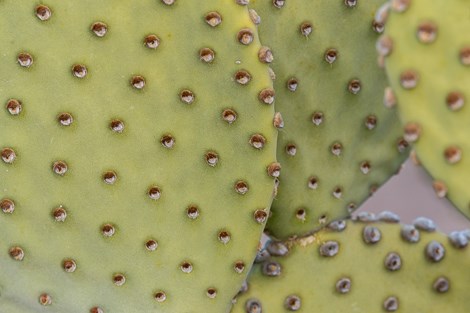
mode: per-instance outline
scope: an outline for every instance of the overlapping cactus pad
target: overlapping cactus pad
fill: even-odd
[[[438,195],[442,197],[447,196],[465,215],[470,216],[470,157],[470,144],[468,127],[470,119],[470,112],[468,105],[470,98],[470,38],[468,32],[470,28],[469,5],[467,0],[433,1],[418,0],[406,1],[392,1],[390,15],[385,34],[378,43],[379,52],[386,57],[386,68],[397,98],[399,110],[404,123],[404,131],[409,141],[413,142],[418,156],[421,162],[435,179],[434,186]]]
[[[3,106],[0,116],[0,206],[0,226],[2,239],[0,243],[0,311],[13,313],[54,312],[128,313],[133,312],[225,312],[251,266],[271,202],[275,178],[281,167],[275,162],[276,132],[274,125],[273,92],[267,66],[258,60],[259,40],[247,8],[232,0],[184,1],[164,0],[120,1],[6,0],[0,2],[0,100]]]
[[[260,60],[271,65],[275,73],[276,109],[282,113],[285,125],[279,136],[278,158],[283,166],[283,172],[280,178],[279,192],[273,204],[273,214],[267,227],[279,237],[308,232],[334,219],[346,216],[360,204],[397,170],[407,154],[407,144],[403,139],[396,113],[384,106],[392,103],[384,71],[377,64],[375,42],[384,28],[380,15],[376,20],[374,15],[383,0],[365,1],[298,0],[287,1],[255,0],[250,2],[253,18],[259,23],[259,32],[263,47],[259,54]]]
[[[470,311],[470,301],[468,297],[468,283],[470,279],[470,247],[468,247],[469,232],[454,232],[448,237],[435,231],[433,223],[426,219],[420,218],[412,225],[406,225],[378,223],[348,222],[335,223],[331,228],[323,230],[311,236],[287,243],[290,248],[289,255],[282,257],[272,257],[254,267],[248,281],[248,285],[238,297],[232,313],[291,312],[289,311],[328,313],[353,312],[361,313],[378,312],[448,312],[465,313]]]

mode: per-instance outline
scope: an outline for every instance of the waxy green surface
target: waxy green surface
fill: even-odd
[[[0,1],[0,101],[3,106],[0,116],[0,146],[4,160],[0,162],[0,200],[5,213],[0,211],[0,311],[15,313],[58,312],[217,312],[225,312],[251,266],[272,198],[274,183],[267,169],[275,160],[276,129],[273,125],[274,107],[259,100],[260,91],[272,88],[267,66],[259,62],[257,55],[260,45],[255,26],[250,20],[247,8],[232,1],[94,1],[44,1]],[[256,133],[265,138],[264,148],[255,149],[249,140]],[[248,71],[251,79],[245,86],[237,82],[237,71]],[[25,257],[19,262],[10,255],[22,258],[15,246],[22,249]],[[21,102],[21,113],[17,109],[11,98]],[[183,89],[193,94],[180,99]],[[65,260],[70,272],[63,270]]]
[[[434,186],[439,197],[447,196],[460,211],[468,217],[470,216],[470,178],[468,174],[470,170],[470,141],[468,135],[468,122],[470,118],[470,110],[468,106],[470,99],[470,38],[467,31],[470,27],[469,4],[466,0],[432,1],[413,0],[406,6],[399,7],[400,1],[392,2],[392,9],[386,25],[386,31],[381,41],[384,48],[386,69],[392,86],[396,94],[399,112],[404,125],[404,132],[411,138],[419,160],[435,180]]]
[[[347,216],[364,201],[382,184],[397,171],[407,155],[407,143],[402,140],[401,127],[395,111],[384,107],[385,91],[388,85],[384,71],[378,66],[375,44],[383,25],[373,24],[375,12],[385,1],[350,1],[354,6],[347,6],[344,1],[312,0],[284,1],[255,0],[248,5],[262,18],[258,28],[262,44],[270,48],[273,55],[272,67],[275,73],[276,109],[282,113],[285,125],[279,135],[277,156],[283,167],[278,194],[273,204],[272,215],[267,228],[277,236],[284,238],[289,236],[307,233],[322,226],[329,221]]]

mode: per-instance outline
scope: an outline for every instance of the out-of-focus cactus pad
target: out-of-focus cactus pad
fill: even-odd
[[[391,12],[386,25],[386,32],[377,45],[379,51],[385,58],[386,67],[390,81],[396,95],[399,111],[404,124],[405,137],[414,144],[420,162],[434,178],[434,187],[438,197],[448,197],[465,215],[470,216],[470,147],[469,132],[470,110],[469,106],[470,96],[470,38],[469,34],[470,24],[470,3],[466,0],[438,1],[415,0],[411,1],[391,1]]]

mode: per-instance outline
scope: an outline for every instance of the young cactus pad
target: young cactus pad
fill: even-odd
[[[383,2],[379,0],[361,1],[302,0],[288,1],[255,0],[250,2],[252,18],[259,23],[260,38],[264,46],[258,54],[263,62],[271,64],[275,74],[276,110],[282,113],[285,127],[280,131],[278,145],[278,158],[283,167],[278,194],[274,202],[268,228],[275,235],[281,237],[308,232],[332,220],[346,216],[398,170],[400,165],[407,155],[407,144],[403,139],[396,113],[386,108],[382,102],[390,102],[385,74],[377,65],[375,42],[384,28],[380,21],[374,20],[374,13]]]
[[[468,0],[434,1],[415,0],[409,1],[391,1],[391,13],[388,19],[385,33],[377,45],[379,52],[386,57],[386,67],[391,83],[396,95],[399,111],[404,124],[405,137],[414,145],[420,161],[435,179],[434,187],[439,197],[447,196],[464,214],[470,217],[470,195],[469,191],[470,181],[470,145],[468,125],[470,120],[470,109],[468,103],[470,99],[470,37],[468,31],[470,29],[469,4]]]
[[[415,226],[383,223],[343,222],[332,225],[336,230],[326,228],[315,234],[289,243],[291,247],[288,255],[283,257],[274,257],[254,266],[248,280],[248,288],[237,297],[232,313],[279,313],[291,311],[329,313],[352,312],[362,313],[377,312],[446,312],[465,313],[470,311],[470,300],[468,296],[468,283],[470,279],[470,247],[467,247],[469,237],[463,232],[453,233],[450,240],[443,234],[432,231],[432,223],[424,219],[417,219]]]
[[[259,40],[247,8],[232,0],[184,1],[95,1],[49,0],[44,2],[7,0],[0,2],[0,94],[4,108],[0,115],[0,143],[2,154],[0,169],[0,233],[0,311],[13,313],[54,312],[128,313],[133,312],[226,312],[251,266],[271,202],[275,175],[280,170],[275,160],[276,129],[273,125],[274,110],[268,99],[274,97],[267,66],[258,61]]]

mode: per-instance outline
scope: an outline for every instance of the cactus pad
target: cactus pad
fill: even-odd
[[[465,215],[470,216],[470,194],[468,190],[470,183],[470,141],[468,137],[468,122],[470,118],[470,110],[468,106],[470,99],[470,38],[466,30],[470,29],[469,4],[467,0],[437,1],[392,1],[390,17],[387,22],[386,32],[378,43],[379,52],[386,57],[386,68],[398,101],[399,111],[404,124],[405,136],[414,144],[419,160],[435,179],[434,187],[439,197],[447,196]]]
[[[277,236],[281,237],[308,232],[332,220],[346,216],[397,171],[407,154],[407,144],[402,138],[401,129],[395,112],[388,109],[383,105],[384,95],[389,95],[384,71],[377,66],[375,43],[384,26],[374,19],[374,12],[383,1],[311,1],[307,0],[285,1],[256,0],[251,2],[252,16],[260,17],[259,32],[263,46],[258,55],[263,62],[271,64],[275,74],[276,110],[282,113],[285,127],[280,131],[278,145],[278,158],[283,167],[278,194],[274,202],[268,228]]]
[[[304,312],[323,312],[327,313],[354,312],[360,313],[377,312],[451,312],[464,313],[470,311],[470,301],[468,297],[468,282],[470,278],[470,249],[466,232],[458,232],[451,234],[450,238],[423,226],[417,220],[416,225],[406,225],[378,223],[351,222],[333,225],[336,230],[326,228],[313,235],[288,242],[290,249],[289,255],[282,257],[273,257],[260,264],[254,266],[248,280],[248,289],[238,296],[232,313],[240,313],[267,312],[271,313],[295,311]]]
[[[133,312],[225,312],[251,266],[270,206],[274,185],[273,177],[280,171],[275,159],[276,130],[273,124],[274,113],[272,85],[266,65],[258,61],[257,54],[261,46],[247,8],[231,0],[187,1],[153,0],[131,1],[37,1],[0,1],[0,36],[2,43],[0,58],[0,93],[3,109],[0,113],[0,191],[0,311],[13,313],[56,312],[126,313]],[[262,145],[253,147],[253,138],[262,138]]]

